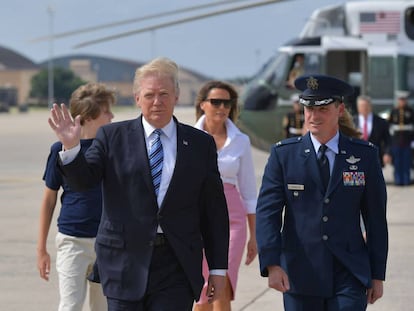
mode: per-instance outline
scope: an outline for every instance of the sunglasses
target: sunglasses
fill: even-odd
[[[205,101],[209,102],[211,102],[209,103],[216,107],[222,106],[220,105],[223,104],[225,108],[229,108],[233,105],[234,101],[231,99],[205,99]]]

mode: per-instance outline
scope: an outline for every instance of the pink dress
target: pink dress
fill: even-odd
[[[254,214],[256,205],[257,194],[256,185],[256,181],[251,152],[250,140],[245,134],[241,133],[235,125],[228,119],[226,123],[227,133],[227,139],[223,147],[218,152],[218,165],[222,180],[228,208],[230,225],[229,257],[227,274],[229,278],[233,294],[232,300],[234,300],[237,286],[238,273],[246,244],[247,236],[247,214]],[[204,286],[198,304],[207,303],[207,298],[206,294],[209,271],[208,265],[205,257],[203,260],[203,275],[206,282]],[[203,115],[194,126],[202,130],[204,121]]]

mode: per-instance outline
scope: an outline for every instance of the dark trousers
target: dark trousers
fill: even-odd
[[[284,296],[284,303],[285,311],[365,311],[367,306],[366,287],[358,280],[341,264],[335,259],[334,267],[335,271],[334,282],[334,293],[332,297],[327,297],[309,296],[285,293]]]
[[[146,293],[141,301],[126,301],[107,297],[108,305],[108,311],[191,311],[194,300],[193,294],[188,280],[185,275],[172,250],[168,243],[154,248],[150,269]]]
[[[410,146],[405,146],[401,147],[397,146],[393,146],[391,149],[394,168],[394,181],[396,185],[410,185],[410,174],[412,162],[412,153]]]

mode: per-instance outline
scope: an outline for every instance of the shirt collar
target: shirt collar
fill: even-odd
[[[332,151],[336,154],[340,153],[339,152],[338,143],[339,145],[339,131],[337,131],[333,138],[330,139],[325,145]],[[321,143],[314,137],[312,133],[310,133],[310,137],[312,142],[315,149],[315,153],[317,154],[319,149],[321,145]]]
[[[227,136],[228,138],[232,139],[236,136],[241,133],[240,131],[232,121],[228,118],[226,120],[225,126],[226,124]],[[200,129],[204,131],[205,115],[203,114],[197,121],[195,125],[194,126],[195,128]]]
[[[227,134],[230,139],[231,137],[231,139],[235,137],[241,133],[240,131],[232,121],[228,118],[226,121]]]
[[[373,113],[372,112],[368,114],[366,119],[368,122],[372,122],[373,117]],[[359,116],[359,120],[360,124],[364,124],[361,122],[363,122],[365,118],[364,117],[364,116],[360,114]]]
[[[164,135],[165,135],[169,138],[171,138],[176,127],[173,118],[171,118],[170,122],[165,126],[162,128],[161,129]],[[153,132],[156,128],[149,124],[143,116],[142,118],[142,122],[145,134],[145,137],[148,138]]]

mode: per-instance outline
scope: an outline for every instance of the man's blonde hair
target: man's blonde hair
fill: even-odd
[[[133,94],[139,94],[140,90],[140,86],[142,79],[150,75],[154,75],[167,77],[171,79],[175,87],[176,95],[179,96],[178,68],[177,64],[168,58],[161,57],[155,59],[144,65],[140,67],[136,70],[133,85]]]

